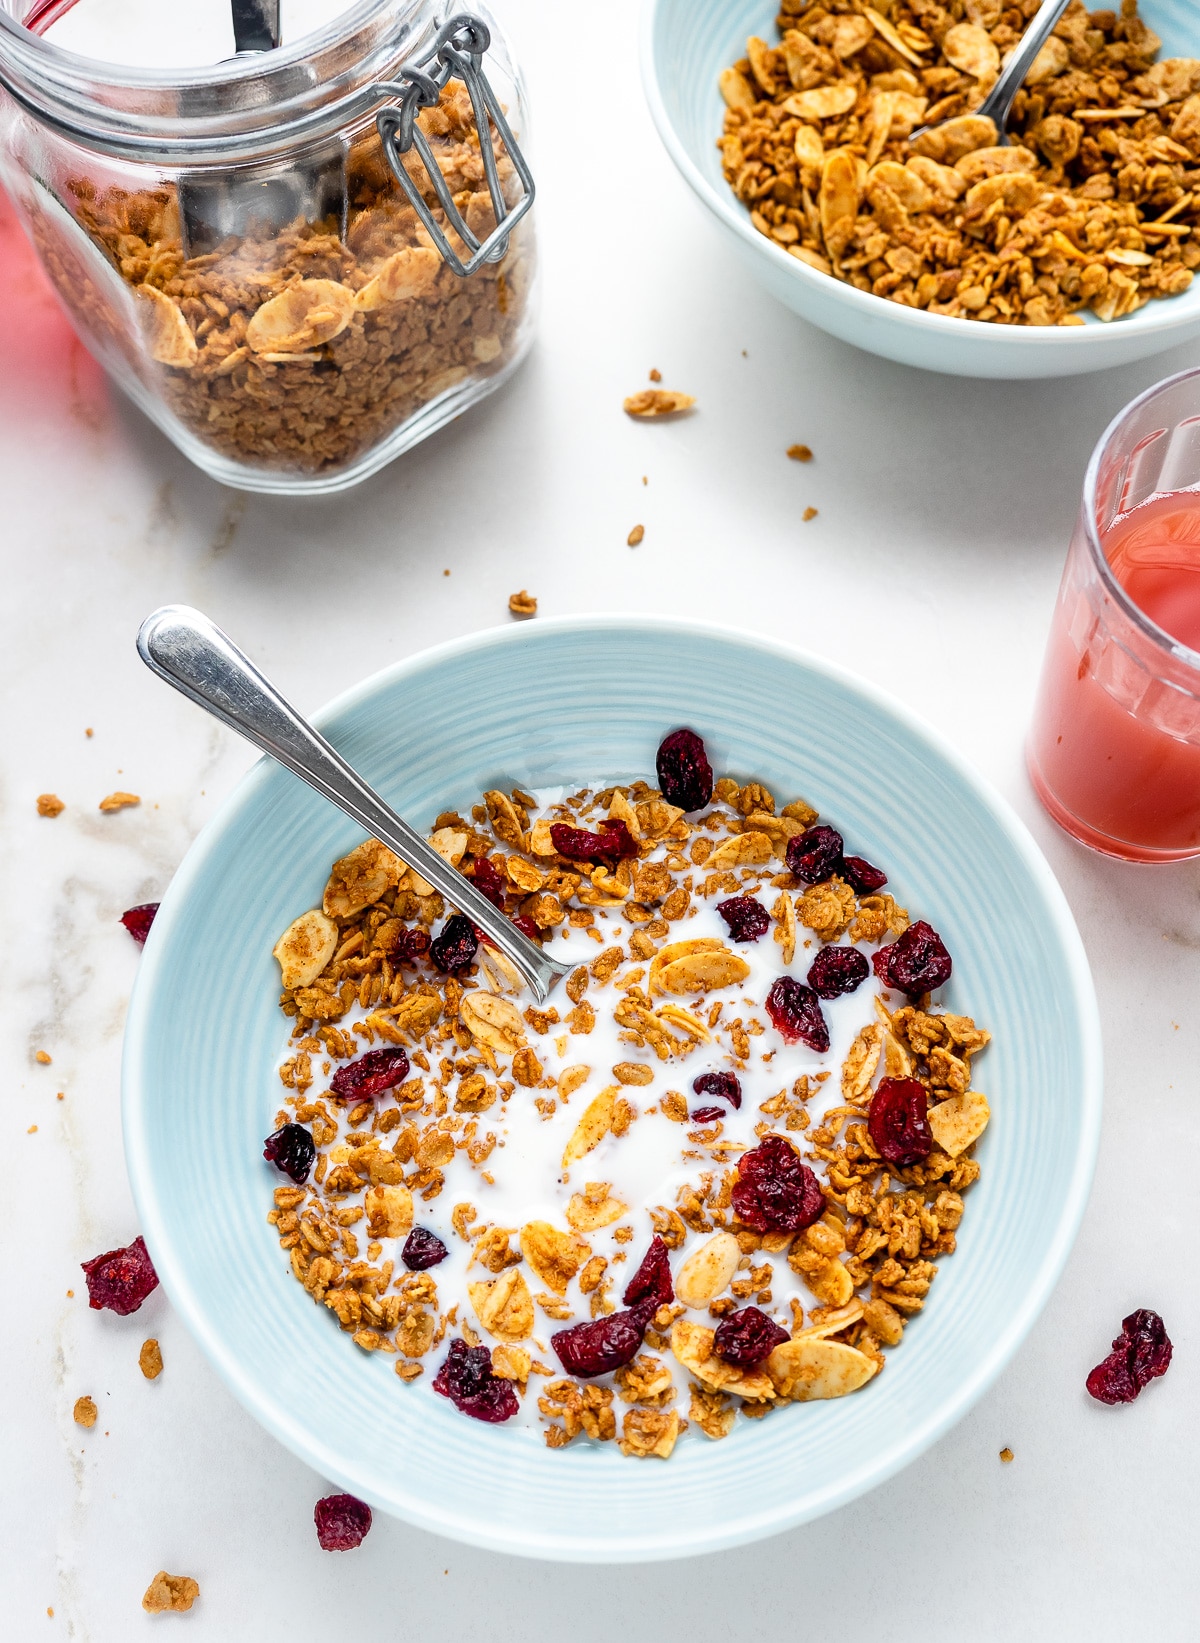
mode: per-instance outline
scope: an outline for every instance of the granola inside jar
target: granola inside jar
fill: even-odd
[[[531,339],[535,262],[531,221],[532,184],[519,151],[525,114],[515,70],[493,25],[429,0],[367,0],[295,45],[198,69],[138,70],[77,58],[13,20],[47,11],[34,0],[0,0],[0,172],[50,277],[86,344],[130,396],[191,459],[216,479],[243,488],[294,494],[335,491],[364,478],[496,388],[519,363]]]

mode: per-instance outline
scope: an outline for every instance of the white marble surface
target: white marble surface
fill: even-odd
[[[525,1639],[550,1626],[582,1643],[787,1636],[858,1640],[1194,1638],[1200,1590],[1194,1546],[1200,1393],[1194,1280],[1200,865],[1133,869],[1093,858],[1055,832],[1029,793],[1020,756],[1035,674],[1088,449],[1130,396],[1200,351],[1062,384],[971,384],[889,366],[809,330],[747,284],[668,165],[645,113],[636,74],[634,0],[507,0],[536,109],[546,301],[537,351],[510,389],[348,497],[302,505],[237,495],[207,482],[101,383],[5,230],[6,301],[0,307],[0,468],[4,486],[3,803],[0,1083],[5,1254],[0,1491],[0,1622],[7,1637],[117,1643],[158,1625],[208,1639]],[[255,1427],[212,1374],[159,1291],[132,1321],[88,1311],[77,1262],[136,1231],[119,1142],[118,1081],[123,1016],[138,957],[117,915],[162,891],[192,838],[251,761],[247,750],[149,677],[132,649],[139,617],[166,599],[197,603],[233,631],[304,708],[422,645],[507,620],[507,594],[528,586],[548,613],[619,609],[729,618],[835,657],[891,688],[951,737],[1013,801],[1043,845],[1076,913],[1095,972],[1106,1030],[1107,1104],[1098,1176],[1081,1236],[1053,1302],[1000,1382],[946,1440],[882,1490],[799,1532],[704,1561],[608,1573],[503,1560],[379,1519],[360,1553],[333,1557],[317,1549],[310,1515],[323,1483]],[[1177,1345],[1171,1374],[1128,1410],[1093,1405],[1081,1384],[1128,1309],[1159,1308]],[[619,407],[652,365],[699,398],[698,414],[671,427],[633,425]],[[187,1618],[150,1621],[138,1600],[157,1568],[196,1575],[204,1595]],[[549,39],[550,27],[588,42],[573,88]],[[157,1384],[142,1381],[136,1351],[148,1333],[160,1337],[167,1368]],[[96,802],[116,786],[144,795],[140,809],[102,817]],[[86,1391],[101,1408],[92,1434],[72,1425],[72,1401]],[[34,814],[44,789],[68,803],[57,821]],[[808,467],[783,457],[797,439],[817,453]],[[611,117],[601,138],[584,115],[603,102]],[[598,231],[599,206],[616,198],[615,222]]]

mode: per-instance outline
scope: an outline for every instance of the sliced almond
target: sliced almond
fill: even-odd
[[[671,1335],[671,1348],[678,1360],[706,1390],[731,1392],[753,1401],[765,1401],[775,1398],[775,1389],[771,1376],[763,1369],[742,1370],[718,1357],[714,1347],[715,1336],[713,1330],[680,1317],[673,1325]]]
[[[368,1236],[373,1239],[404,1237],[413,1227],[414,1209],[411,1191],[407,1187],[395,1185],[369,1188],[365,1194],[364,1205],[366,1211]]]
[[[338,335],[349,323],[355,309],[355,294],[339,282],[326,279],[300,281],[266,302],[252,316],[246,327],[246,343],[257,354],[275,353],[292,354],[319,347]]]
[[[746,78],[735,68],[731,67],[723,70],[719,77],[718,84],[721,95],[727,107],[748,111],[752,110],[759,98],[759,94]]]
[[[519,993],[525,984],[512,961],[496,949],[482,942],[477,953],[477,961],[483,971],[489,991]]]
[[[974,150],[957,161],[954,168],[969,185],[990,176],[1013,171],[1036,172],[1040,163],[1036,154],[1022,145],[1015,144],[1006,146],[993,145]]]
[[[941,43],[942,53],[953,66],[980,80],[992,80],[998,75],[1000,66],[999,49],[986,31],[977,24],[960,22],[952,25],[943,36]]]
[[[551,836],[550,829],[552,824],[550,818],[541,818],[534,823],[530,831],[529,846],[531,853],[538,855],[551,856],[557,853]]]
[[[323,895],[323,911],[330,917],[343,920],[351,918],[378,900],[390,889],[396,888],[408,870],[396,855],[377,840],[368,839],[334,864]]]
[[[798,127],[794,143],[794,151],[801,166],[818,172],[824,160],[824,145],[820,134],[814,126],[802,124]]]
[[[874,184],[882,184],[889,188],[907,212],[914,214],[927,211],[933,203],[933,195],[921,177],[905,165],[892,161],[883,161],[873,167],[868,176],[868,196]]]
[[[772,853],[772,840],[765,832],[747,831],[724,840],[712,853],[705,864],[705,872],[719,872],[728,871],[736,867],[762,865],[770,861]]]
[[[659,992],[669,994],[688,994],[701,993],[745,982],[750,973],[750,966],[744,959],[718,945],[718,950],[692,954],[675,960],[662,968],[657,975],[655,984]]]
[[[795,955],[797,928],[795,911],[792,899],[786,891],[780,893],[772,909],[772,913],[775,920],[774,940],[781,945],[782,952],[782,961],[785,967],[790,966]]]
[[[148,351],[156,362],[174,368],[191,368],[198,359],[198,346],[186,318],[177,304],[166,294],[149,285],[136,286],[137,295],[142,301],[140,316]]]
[[[858,96],[858,85],[851,81],[840,81],[830,85],[793,93],[786,100],[783,106],[785,112],[805,121],[818,121],[840,117],[854,107]]]
[[[439,855],[451,865],[457,868],[464,855],[468,837],[466,833],[447,827],[438,830],[430,836],[428,842]],[[427,896],[434,894],[434,887],[418,874],[415,869],[409,869],[411,887],[416,895]]]
[[[767,1371],[778,1395],[796,1401],[813,1401],[841,1397],[858,1389],[877,1373],[878,1365],[873,1359],[845,1344],[807,1335],[801,1335],[775,1348],[767,1360]]]
[[[704,1022],[692,1012],[680,1005],[669,1003],[659,1006],[653,1013],[653,1017],[669,1028],[682,1033],[697,1043],[711,1042],[712,1035]]]
[[[587,1244],[544,1221],[534,1221],[526,1224],[520,1231],[520,1248],[527,1262],[544,1284],[556,1294],[564,1295],[570,1281],[592,1252]]]
[[[1011,215],[1019,216],[1030,210],[1046,190],[1042,179],[1024,172],[1012,172],[995,175],[980,181],[968,189],[964,203],[968,216],[978,216],[998,201],[1003,203],[1003,209]]]
[[[862,186],[858,157],[841,148],[828,155],[824,166],[818,200],[820,222],[826,245],[832,257],[839,258],[849,242],[862,198]]]
[[[964,155],[986,146],[994,146],[997,142],[997,127],[990,117],[978,115],[966,115],[945,122],[913,139],[913,152],[933,159],[945,165],[952,165]]]
[[[919,67],[925,66],[921,57],[903,38],[891,22],[874,8],[867,6],[863,8],[863,14],[883,40],[900,55],[910,62]]]
[[[615,1222],[627,1213],[628,1206],[610,1193],[609,1183],[587,1183],[582,1194],[575,1193],[570,1200],[566,1212],[567,1221],[577,1231],[583,1233],[596,1231]]]
[[[718,938],[693,938],[686,940],[667,944],[658,950],[650,965],[648,979],[650,992],[657,991],[656,978],[664,967],[677,959],[694,953],[711,951],[721,948],[722,944]]]
[[[289,989],[310,986],[323,971],[336,950],[338,943],[337,925],[321,911],[315,909],[298,916],[280,938],[272,952],[280,964],[282,985]]]
[[[526,894],[536,894],[542,890],[546,882],[546,873],[522,856],[512,855],[506,859],[505,868],[510,881],[521,891]],[[539,822],[534,825],[533,835],[537,835],[537,830],[543,824]],[[553,844],[550,840],[550,850],[544,853],[553,853]]]
[[[475,1039],[500,1053],[511,1055],[525,1043],[526,1031],[522,1014],[510,1000],[482,990],[468,993],[463,996],[459,1011],[460,1019]]]
[[[867,1089],[880,1057],[883,1039],[883,1028],[877,1023],[871,1023],[861,1029],[852,1043],[842,1067],[841,1088],[844,1099],[853,1100],[862,1095]]]
[[[952,1097],[930,1108],[928,1112],[929,1126],[937,1146],[950,1157],[956,1157],[977,1140],[986,1128],[990,1118],[990,1108],[985,1095],[976,1091],[969,1091],[964,1094]]]
[[[373,310],[383,306],[420,297],[432,287],[442,264],[437,251],[420,247],[408,247],[392,255],[356,295],[356,306],[363,310]]]
[[[730,1232],[720,1231],[693,1252],[678,1271],[674,1283],[677,1300],[691,1309],[702,1309],[723,1292],[736,1273],[741,1254],[737,1239]]]
[[[515,1343],[528,1338],[534,1327],[533,1301],[520,1268],[513,1266],[502,1272],[495,1280],[468,1284],[468,1293],[471,1305],[483,1329],[501,1341]]]
[[[564,1170],[594,1149],[611,1129],[620,1086],[609,1086],[602,1090],[586,1108],[564,1151],[563,1158]]]
[[[591,1072],[590,1066],[583,1064],[573,1064],[560,1072],[557,1082],[557,1090],[560,1097],[564,1102],[582,1085],[586,1082]]]
[[[864,1316],[864,1304],[856,1298],[848,1303],[824,1315],[821,1321],[795,1333],[793,1340],[812,1339],[819,1339],[842,1331],[850,1327]]]
[[[839,1308],[846,1306],[853,1299],[854,1289],[852,1279],[844,1264],[830,1256],[819,1269],[804,1273],[804,1281],[811,1292],[822,1304]]]

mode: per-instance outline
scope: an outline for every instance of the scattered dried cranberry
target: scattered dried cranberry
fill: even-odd
[[[521,914],[510,919],[514,926],[530,939],[540,943],[543,939],[543,933],[529,915]]]
[[[780,977],[773,983],[766,1000],[766,1010],[773,1024],[787,1043],[802,1041],[815,1051],[822,1052],[828,1050],[830,1043],[829,1034],[817,994],[810,988],[785,975]]]
[[[156,903],[147,903],[130,908],[121,915],[120,921],[139,946],[144,945],[160,904]]]
[[[404,1082],[409,1072],[409,1058],[404,1048],[388,1048],[368,1052],[335,1073],[330,1084],[332,1094],[341,1100],[357,1100],[373,1098]]]
[[[505,882],[500,872],[488,857],[480,857],[475,859],[470,877],[476,888],[500,910],[504,911],[505,899]]]
[[[714,1336],[714,1344],[717,1354],[726,1361],[738,1367],[752,1368],[763,1362],[775,1347],[790,1339],[788,1332],[758,1308],[750,1306],[725,1316],[718,1324]]]
[[[885,873],[862,858],[855,856],[846,856],[843,860],[841,872],[857,895],[869,895],[881,889],[888,881]]]
[[[449,1353],[433,1382],[433,1390],[450,1399],[459,1411],[475,1419],[495,1424],[506,1421],[518,1412],[518,1399],[511,1383],[493,1374],[489,1349],[483,1346],[470,1349],[460,1337],[450,1343]]]
[[[426,1270],[438,1264],[448,1256],[448,1250],[442,1240],[430,1230],[416,1225],[410,1232],[401,1251],[401,1259],[405,1267],[411,1271]]]
[[[655,1235],[643,1260],[625,1288],[623,1299],[627,1307],[646,1307],[646,1316],[652,1316],[659,1306],[668,1304],[675,1298],[668,1252],[663,1239]]]
[[[563,823],[550,824],[551,841],[558,853],[570,859],[592,862],[602,862],[637,856],[637,845],[623,820],[607,820],[597,833]]]
[[[553,1334],[550,1343],[567,1373],[584,1378],[589,1378],[618,1369],[631,1361],[640,1349],[649,1312],[650,1296],[630,1310],[613,1313]]]
[[[789,870],[805,882],[821,882],[841,871],[843,862],[843,837],[830,826],[819,824],[788,840],[786,859]]]
[[[705,1107],[694,1110],[690,1115],[691,1121],[706,1124],[723,1119],[726,1115],[726,1109],[715,1107]]]
[[[692,1087],[695,1094],[714,1096],[728,1100],[734,1109],[740,1109],[742,1094],[740,1082],[734,1073],[726,1071],[705,1073],[695,1080]]]
[[[820,998],[828,1000],[854,992],[868,976],[870,967],[865,956],[853,947],[827,946],[816,955],[807,975],[808,983]]]
[[[319,1544],[325,1551],[342,1551],[354,1549],[359,1546],[372,1526],[372,1511],[366,1503],[349,1494],[336,1494],[324,1498],[315,1503],[314,1518]]]
[[[823,1194],[815,1173],[803,1163],[784,1137],[769,1135],[757,1147],[743,1154],[738,1164],[738,1179],[732,1190],[732,1208],[743,1223],[755,1231],[799,1231],[820,1218],[825,1206]]]
[[[385,949],[389,958],[396,962],[413,965],[428,953],[430,945],[430,937],[427,930],[420,925],[396,930],[390,933]]]
[[[656,764],[659,784],[664,800],[688,813],[702,809],[711,801],[715,779],[702,739],[692,730],[683,728],[667,736],[657,749]]]
[[[891,945],[881,949],[874,955],[873,962],[877,974],[884,985],[903,992],[910,998],[916,998],[944,984],[952,974],[952,959],[940,937],[926,921],[916,921]]]
[[[1173,1349],[1160,1316],[1152,1310],[1138,1309],[1122,1321],[1122,1334],[1112,1342],[1113,1350],[1087,1377],[1086,1386],[1091,1397],[1107,1404],[1132,1402],[1152,1379],[1165,1373],[1170,1364]]]
[[[140,1234],[128,1247],[107,1252],[81,1264],[85,1274],[91,1309],[109,1309],[121,1316],[126,1316],[138,1310],[144,1301],[158,1285],[159,1280],[143,1239]]]
[[[437,968],[444,973],[457,973],[471,964],[475,957],[479,942],[478,934],[473,924],[464,915],[456,913],[447,920],[441,932],[432,942],[429,949],[430,957]]]
[[[263,1157],[298,1184],[306,1183],[316,1156],[316,1147],[310,1132],[300,1124],[288,1123],[266,1138]]]
[[[741,896],[728,899],[717,906],[717,911],[727,924],[732,940],[740,942],[757,942],[769,927],[770,917],[760,902],[751,896]]]
[[[868,1114],[868,1129],[873,1144],[885,1162],[902,1167],[917,1163],[929,1155],[933,1147],[933,1137],[928,1121],[928,1099],[924,1086],[915,1079],[888,1078],[881,1081],[871,1101]]]

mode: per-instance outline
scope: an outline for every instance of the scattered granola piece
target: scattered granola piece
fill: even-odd
[[[649,380],[653,383],[660,383],[662,380],[662,373],[656,368],[652,368],[649,373]]]
[[[149,1380],[155,1380],[163,1371],[163,1361],[160,1345],[156,1338],[151,1337],[144,1341],[139,1354],[139,1366],[144,1377]]]
[[[98,1416],[97,1406],[90,1396],[85,1395],[77,1399],[73,1408],[73,1418],[76,1424],[88,1429],[93,1428],[96,1424]]]
[[[40,1050],[35,1053],[35,1061],[41,1065],[48,1065],[52,1064],[52,1058],[50,1054],[44,1050]]]
[[[999,1455],[1000,1460],[1006,1464],[1012,1462],[1014,1458],[1014,1453],[1012,1449],[1006,1446],[1000,1450]]]
[[[644,539],[645,535],[645,530],[643,524],[636,524],[629,533],[627,540],[627,545],[631,547],[639,546]]]
[[[812,460],[813,454],[811,448],[804,444],[792,444],[786,451],[788,458],[799,462],[806,463]]]
[[[118,790],[111,793],[101,800],[98,807],[101,812],[108,813],[115,812],[128,807],[139,806],[141,796],[131,793]]]
[[[48,817],[55,817],[62,813],[66,807],[64,802],[54,793],[43,793],[37,797],[37,812],[39,816]]]
[[[142,1609],[152,1614],[171,1612],[181,1613],[190,1611],[200,1591],[198,1583],[192,1577],[172,1575],[160,1570],[154,1577],[142,1599]]]
[[[807,523],[818,516],[818,509],[812,506],[807,506],[802,513],[802,520]]]
[[[633,418],[647,419],[676,414],[690,409],[696,402],[694,396],[679,392],[655,388],[644,390],[626,398],[623,403],[623,410]]]
[[[538,606],[537,598],[524,589],[509,596],[508,605],[510,613],[519,618],[531,618],[537,614]]]

